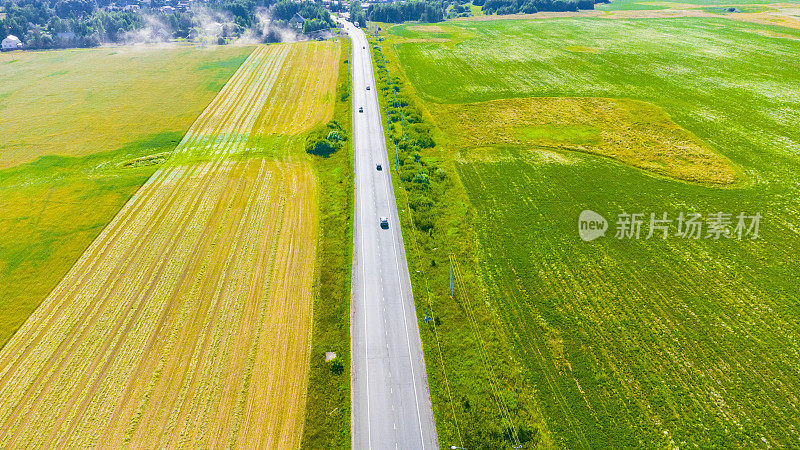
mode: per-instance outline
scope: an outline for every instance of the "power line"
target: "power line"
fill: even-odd
[[[471,306],[464,281],[457,264],[455,257],[451,255],[453,263],[453,278],[459,294],[463,299],[463,304],[467,313],[467,317],[477,338],[479,354],[486,370],[489,383],[492,390],[495,403],[502,419],[508,423],[512,443],[521,446],[516,428],[511,417],[508,406],[504,399],[500,394],[499,384],[496,379],[493,368],[488,361],[488,352],[483,341],[478,324]]]
[[[447,376],[443,355],[440,342],[438,335],[438,331],[435,318],[432,320],[434,335],[436,340],[438,351],[446,388],[450,402],[451,409],[459,441],[459,448],[463,448],[463,439],[457,415],[455,409],[452,394]],[[427,278],[426,280],[426,289],[427,287]]]

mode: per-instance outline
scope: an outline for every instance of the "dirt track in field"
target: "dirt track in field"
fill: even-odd
[[[0,448],[73,446],[194,447],[298,448],[302,431],[308,370],[317,228],[316,184],[310,166],[302,157],[242,158],[255,134],[294,134],[331,115],[336,70],[319,70],[338,61],[339,44],[305,43],[258,47],[189,130],[172,159],[136,193],[76,263],[74,267],[0,353]],[[273,109],[280,104],[288,116],[308,119],[293,128],[273,121]]]

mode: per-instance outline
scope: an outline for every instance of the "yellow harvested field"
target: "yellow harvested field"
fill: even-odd
[[[0,352],[0,448],[86,446],[288,448],[299,447],[302,432],[309,361],[317,227],[317,193],[313,172],[302,154],[293,155],[288,149],[280,158],[244,158],[256,130],[276,130],[263,122],[277,103],[285,105],[288,114],[313,120],[330,116],[333,101],[325,103],[322,95],[282,102],[285,93],[328,87],[332,99],[337,70],[320,70],[317,57],[336,59],[341,45],[329,42],[263,46],[257,48],[193,125],[167,166],[156,172],[129,201],[80,258],[75,266]]]
[[[333,113],[336,77],[339,69],[339,47],[319,42],[306,42],[292,46],[293,52],[289,55],[277,82],[278,93],[270,97],[268,107],[264,108],[264,115],[259,121],[260,127],[257,132],[262,135],[278,134],[293,135],[307,130],[318,123],[330,121]],[[294,108],[294,102],[317,105],[313,108]],[[309,67],[317,70],[302,70]]]

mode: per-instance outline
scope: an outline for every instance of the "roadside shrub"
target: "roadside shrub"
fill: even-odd
[[[307,152],[318,156],[327,157],[337,150],[337,146],[331,142],[326,139],[322,139],[317,141],[309,148],[307,148]]]
[[[416,211],[421,211],[430,210],[434,204],[432,200],[427,196],[418,192],[414,192],[409,195],[409,204],[412,209]]]
[[[389,138],[397,147],[399,165],[395,168],[398,172],[400,182],[408,197],[409,208],[414,212],[411,214],[413,226],[431,235],[434,231],[437,218],[442,214],[438,209],[438,197],[444,189],[436,186],[446,181],[446,172],[438,166],[438,161],[423,157],[423,152],[434,147],[433,128],[425,119],[422,111],[414,103],[414,98],[404,92],[404,84],[398,76],[390,75],[386,67],[386,61],[379,44],[374,44],[373,49],[373,57],[377,67],[378,88],[383,97],[388,119],[387,134]]]
[[[326,140],[327,140],[331,142],[340,142],[345,140],[345,139],[341,132],[337,130],[333,130],[328,133]]]
[[[422,212],[417,212],[413,217],[414,225],[422,231],[430,233],[434,229],[435,223],[434,215],[429,211]]]
[[[337,121],[333,120],[326,124],[325,128],[310,133],[306,140],[305,151],[310,154],[324,157],[328,157],[342,147],[347,138],[347,133]]]
[[[341,375],[344,371],[344,365],[339,357],[335,358],[328,362],[331,372],[336,375]]]
[[[428,187],[430,186],[430,179],[427,173],[417,173],[413,180],[412,181],[427,188]]]

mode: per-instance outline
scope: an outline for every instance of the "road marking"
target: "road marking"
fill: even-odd
[[[366,287],[366,270],[364,246],[364,221],[363,216],[365,208],[361,207],[359,213],[359,219],[361,231],[360,248],[360,255],[359,262],[361,266],[362,276],[364,315],[364,333],[365,355],[365,361],[366,397],[368,446],[371,450],[371,429],[370,410],[369,387],[369,369],[367,319],[367,311],[366,304],[367,300]],[[360,147],[357,142],[355,149],[361,155]],[[359,195],[359,201],[363,202],[363,195]],[[357,107],[354,103],[353,108],[353,114],[356,114],[355,108]],[[359,183],[363,183],[363,177],[360,177]],[[355,48],[353,51],[353,59],[355,59]],[[356,125],[357,121],[354,121],[354,128]],[[358,164],[355,164],[356,171],[357,170]],[[354,142],[356,137],[354,132]],[[355,71],[353,75],[355,78]]]

